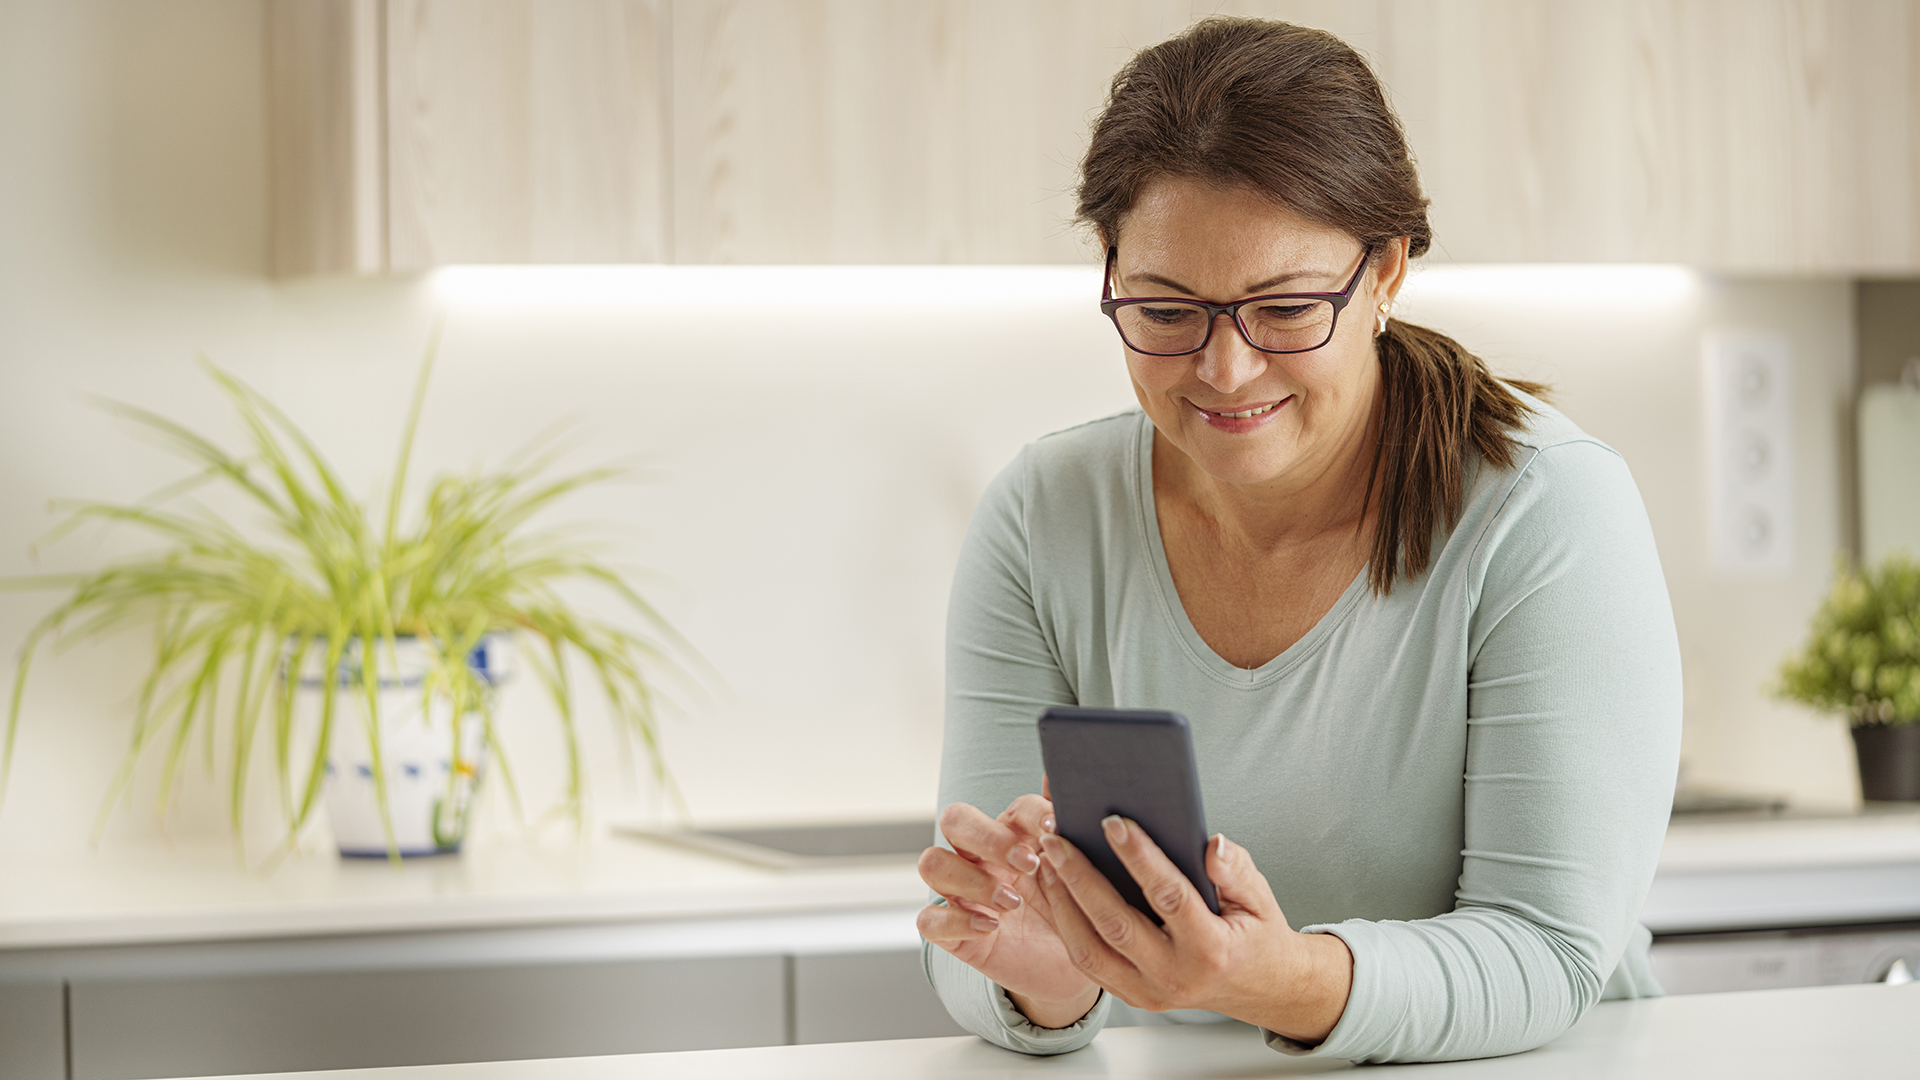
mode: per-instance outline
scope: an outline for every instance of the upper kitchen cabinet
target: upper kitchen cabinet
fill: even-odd
[[[1433,203],[1437,255],[1462,262],[1657,261],[1765,273],[1912,273],[1920,269],[1920,4],[1910,0],[1625,0],[1541,3],[1531,0],[1382,2],[1378,37],[1369,46],[1404,120]]]
[[[387,268],[383,76],[379,64],[382,30],[377,0],[272,0],[268,10],[268,82],[271,270],[278,276],[318,273],[377,273]]]
[[[889,2],[885,0],[680,0],[674,5],[674,256],[686,262],[1083,262],[1087,241],[1070,227],[1075,164],[1113,74],[1131,53],[1214,11],[1282,18],[1335,31],[1371,56],[1404,118],[1431,197],[1440,259],[1481,262],[1660,261],[1753,272],[1911,273],[1920,268],[1920,3],[1915,0],[1546,0],[1245,0],[1223,3],[1152,0]]]
[[[450,263],[658,262],[669,258],[665,100],[667,0],[271,0],[269,53],[275,273],[413,271]]]
[[[1189,4],[1090,0],[966,0],[902,3],[885,0],[682,0],[674,5],[674,230],[676,259],[688,262],[1014,263],[1087,261],[1090,247],[1073,227],[1071,186],[1090,116],[1100,106],[1113,73],[1135,47],[1175,32],[1189,22]]]
[[[411,270],[452,262],[971,263],[1085,262],[1096,255],[1071,222],[1076,161],[1113,74],[1132,52],[1215,10],[1288,19],[1338,32],[1373,59],[1403,117],[1433,203],[1437,258],[1481,262],[1662,261],[1758,273],[1912,274],[1920,271],[1920,0],[771,0],[271,0],[276,267],[279,272]]]

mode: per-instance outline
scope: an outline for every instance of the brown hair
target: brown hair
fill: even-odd
[[[1410,238],[1409,257],[1419,257],[1432,246],[1427,206],[1403,131],[1374,73],[1355,51],[1332,34],[1287,23],[1217,16],[1200,21],[1178,36],[1140,52],[1116,75],[1082,163],[1077,217],[1112,242],[1147,183],[1170,176],[1256,190],[1311,221],[1343,230],[1374,252],[1400,237]],[[1540,396],[1541,384],[1494,378],[1482,361],[1451,338],[1430,329],[1392,319],[1375,341],[1383,378],[1382,429],[1364,498],[1381,497],[1368,578],[1376,594],[1386,594],[1401,572],[1413,578],[1427,570],[1435,532],[1458,522],[1469,450],[1501,468],[1512,465],[1517,445],[1509,434],[1531,410],[1507,385]]]

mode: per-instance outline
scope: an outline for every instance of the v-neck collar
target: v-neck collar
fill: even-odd
[[[1137,511],[1137,527],[1151,564],[1163,612],[1191,660],[1207,674],[1228,685],[1240,688],[1257,688],[1283,676],[1316,652],[1358,605],[1368,591],[1367,570],[1364,566],[1333,606],[1306,633],[1278,655],[1255,669],[1240,668],[1222,657],[1198,634],[1181,602],[1171,574],[1158,521],[1152,471],[1154,427],[1145,412],[1141,412],[1132,437],[1136,466],[1132,471],[1133,503]]]

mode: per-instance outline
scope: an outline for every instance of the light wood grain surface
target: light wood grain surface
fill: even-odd
[[[1114,72],[1134,49],[1178,30],[1189,18],[1186,3],[987,0],[901,4],[878,0],[680,0],[675,6],[675,259],[688,262],[1083,262],[1092,257],[1088,243],[1071,228],[1073,178],[1090,121]]]
[[[272,221],[270,263],[275,274],[380,272],[386,269],[385,169],[379,41],[382,30],[379,0],[273,0],[269,9],[268,58],[269,144]]]
[[[1290,19],[1339,33],[1376,63],[1403,118],[1432,200],[1438,259],[1470,262],[1655,261],[1759,273],[1890,274],[1920,271],[1920,0],[923,0],[272,0],[276,272],[422,268],[456,262],[985,263],[1086,262],[1098,254],[1071,223],[1075,169],[1111,77],[1131,53],[1214,11]]]
[[[649,0],[388,0],[386,18],[390,265],[395,271],[471,262],[652,262],[666,258],[664,128],[659,4]]]

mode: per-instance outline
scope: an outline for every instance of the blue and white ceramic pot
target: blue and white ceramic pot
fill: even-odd
[[[297,725],[317,733],[326,692],[336,695],[323,801],[341,855],[351,857],[388,857],[388,833],[381,815],[379,786],[384,784],[394,846],[403,857],[456,853],[466,837],[472,805],[486,755],[484,721],[477,710],[455,718],[449,695],[428,688],[432,657],[429,643],[410,637],[400,637],[393,656],[380,655],[377,702],[383,768],[376,770],[368,736],[368,703],[362,683],[358,642],[351,645],[334,680],[322,679],[323,657],[309,657],[297,697]],[[467,659],[490,690],[504,677],[509,638],[490,634]]]

